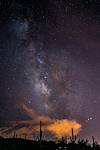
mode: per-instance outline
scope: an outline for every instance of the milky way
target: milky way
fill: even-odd
[[[16,1],[13,2],[7,1],[0,3],[0,19],[1,17],[0,26],[0,71],[1,69],[0,78],[0,116],[1,128],[11,126],[11,122],[29,120],[30,116],[25,113],[22,106],[24,105],[28,108],[41,116],[45,116],[59,120],[63,119],[74,120],[78,122],[82,125],[80,135],[90,139],[93,134],[98,140],[100,139],[99,126],[100,119],[99,118],[100,110],[99,112],[100,96],[99,92],[100,86],[100,49],[100,45],[99,41],[100,37],[100,26],[98,9],[99,11],[99,2],[87,0],[74,2],[72,1],[63,1],[58,0],[45,2],[35,1],[26,2],[21,3]]]

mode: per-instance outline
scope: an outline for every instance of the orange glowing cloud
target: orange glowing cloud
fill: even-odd
[[[67,136],[70,136],[71,135],[71,131],[73,127],[74,133],[75,134],[77,135],[80,132],[82,125],[77,122],[76,120],[60,119],[51,118],[48,116],[36,114],[31,108],[29,108],[25,105],[23,105],[23,108],[26,113],[36,122],[39,123],[40,119],[43,123],[43,130],[51,133],[54,134],[55,137],[59,138]],[[39,126],[35,127],[37,128],[34,128],[35,131],[39,131]]]
[[[49,133],[54,135],[54,137],[58,138],[58,139],[62,137],[71,136],[72,131],[72,127],[75,135],[76,135],[80,132],[82,125],[75,120],[62,119],[58,119],[52,118],[48,116],[42,115],[36,113],[30,108],[29,108],[24,104],[22,105],[22,109],[31,119],[32,120],[18,121],[14,121],[12,122],[13,128],[22,124],[23,127],[15,129],[16,130],[16,134],[18,135],[22,135],[26,134],[28,136],[32,135],[36,132],[39,132],[40,130],[39,123],[41,120],[42,124],[42,130],[45,134],[45,132],[49,132]]]
[[[67,136],[71,136],[71,133],[73,127],[74,133],[76,136],[79,132],[81,128],[81,124],[80,124],[73,120],[61,119],[63,120],[57,120],[53,123],[47,126],[47,130],[52,133],[58,138],[64,137]]]

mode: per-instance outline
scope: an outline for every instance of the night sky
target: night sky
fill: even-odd
[[[81,129],[78,130],[79,136],[91,139],[92,134],[100,142],[100,4],[99,0],[31,0],[27,1],[21,0],[0,0],[0,133],[5,135],[15,130],[19,133],[26,132],[33,134],[35,126],[38,126],[39,120],[42,120],[47,126],[57,121],[67,121],[68,125],[70,126],[71,121],[79,125]]]

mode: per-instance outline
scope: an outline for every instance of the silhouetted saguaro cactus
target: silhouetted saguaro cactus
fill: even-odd
[[[42,122],[40,120],[40,142],[42,139]]]
[[[13,138],[16,138],[16,131],[14,131]]]
[[[95,146],[95,139],[93,135],[92,137],[92,143],[93,149]]]
[[[70,141],[73,143],[75,143],[77,138],[75,134],[74,136],[74,131],[72,127],[72,135],[70,137]]]
[[[72,139],[74,139],[74,132],[72,127]]]
[[[42,142],[41,144],[42,140],[42,132],[43,134],[42,129],[42,122],[40,120],[40,148],[41,146]]]

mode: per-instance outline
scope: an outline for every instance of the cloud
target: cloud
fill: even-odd
[[[60,120],[55,120],[55,122],[47,126],[47,131],[51,132],[58,138],[69,136],[71,136],[71,132],[73,128],[74,132],[74,133],[76,136],[79,132],[81,128],[81,124],[80,124],[73,120],[62,119]]]
[[[59,138],[67,136],[70,136],[71,134],[72,127],[73,129],[75,134],[78,134],[82,126],[75,120],[62,119],[58,120],[60,119],[51,118],[48,116],[36,114],[31,108],[29,108],[24,104],[23,103],[23,108],[24,110],[27,114],[28,115],[32,118],[30,119],[33,119],[34,123],[40,124],[39,123],[41,120],[43,125],[43,130],[51,133],[54,134],[55,137]],[[39,131],[39,126],[37,125],[36,124],[37,128],[32,129],[32,133],[33,131],[35,132],[36,130]],[[32,121],[31,123],[33,123]]]
[[[49,123],[53,121],[53,119],[52,119],[48,116],[38,114],[33,111],[33,109],[29,108],[24,104],[23,103],[22,108],[27,115],[32,119],[35,120],[33,121],[39,123],[41,121],[44,123]]]
[[[42,129],[45,134],[45,132],[49,133],[48,132],[53,135],[54,135],[54,137],[58,138],[58,139],[62,137],[70,136],[71,135],[72,127],[74,131],[74,135],[75,134],[77,135],[80,131],[82,126],[75,120],[62,119],[58,119],[52,118],[48,116],[42,115],[36,113],[30,108],[28,108],[24,103],[22,106],[22,110],[29,116],[31,120],[21,121],[15,121],[11,122],[12,126],[12,131],[10,127],[10,130],[6,130],[10,133],[10,131],[12,135],[12,132],[16,131],[16,134],[20,136],[22,135],[33,136],[35,133],[40,131],[40,129],[39,124],[41,120],[42,124]]]

